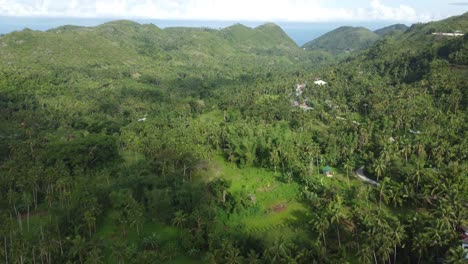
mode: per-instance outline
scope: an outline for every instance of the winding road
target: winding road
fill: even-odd
[[[364,166],[363,166],[361,167],[355,171],[356,175],[362,180],[373,185],[378,187],[379,186],[381,185],[375,181],[368,178],[364,175],[364,170],[363,172]]]

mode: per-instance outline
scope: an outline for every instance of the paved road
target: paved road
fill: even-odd
[[[362,167],[361,167],[355,171],[356,175],[362,180],[375,186],[380,186],[380,184],[375,181],[374,181],[370,179],[365,176],[363,171],[364,167],[363,165]]]

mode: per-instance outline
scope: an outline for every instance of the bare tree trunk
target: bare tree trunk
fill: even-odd
[[[312,176],[313,172],[313,160],[311,159],[309,163],[310,169],[309,167],[310,172],[310,176]]]
[[[317,164],[317,173],[318,173],[317,175],[319,178],[320,170],[318,157],[316,158]]]
[[[35,210],[37,210],[37,202],[38,204],[37,199],[37,192],[36,185],[33,190],[33,197]]]
[[[349,169],[347,169],[347,183],[349,189],[350,184],[349,171]]]
[[[63,248],[61,239],[59,239],[59,245],[61,253],[61,256],[63,256]]]
[[[18,212],[15,204],[13,204],[14,209],[15,213],[15,215],[18,215]]]
[[[8,256],[7,245],[7,241],[6,237],[4,237],[4,241],[5,255],[5,260],[6,262],[4,263],[8,264]]]
[[[375,252],[375,250],[373,250],[373,253],[375,264],[378,264]]]
[[[360,251],[360,244],[357,230],[357,226],[354,232],[355,234],[355,235],[358,248],[358,251]]]
[[[338,226],[335,228],[337,229],[337,233],[339,245],[339,248],[341,248],[341,243],[340,234]]]
[[[30,221],[30,212],[29,203],[27,206],[27,229],[29,233],[30,229],[30,223],[29,225]]]
[[[21,231],[23,231],[22,223],[20,211],[19,213],[18,211],[17,215],[18,223]]]
[[[322,235],[324,243],[325,249],[326,247],[326,241],[325,236],[325,232],[322,232]]]
[[[396,243],[394,246],[394,262],[392,263],[396,263],[396,255],[397,257],[396,248]]]

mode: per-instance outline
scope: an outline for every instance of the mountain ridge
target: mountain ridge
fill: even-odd
[[[307,50],[321,50],[329,52],[336,55],[342,53],[354,51],[359,51],[369,47],[380,37],[377,34],[366,28],[360,27],[343,26],[335,29],[303,45],[302,47]]]
[[[404,24],[395,24],[373,31],[377,34],[382,37],[392,34],[396,34],[405,32],[405,31],[410,28]]]

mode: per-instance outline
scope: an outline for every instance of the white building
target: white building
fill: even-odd
[[[448,33],[438,32],[432,33],[433,35],[446,36],[452,36],[456,37],[463,36],[465,35],[459,31],[454,32],[456,33]]]
[[[325,81],[321,80],[318,80],[314,82],[314,84],[322,86],[322,85],[326,85],[327,83]]]

